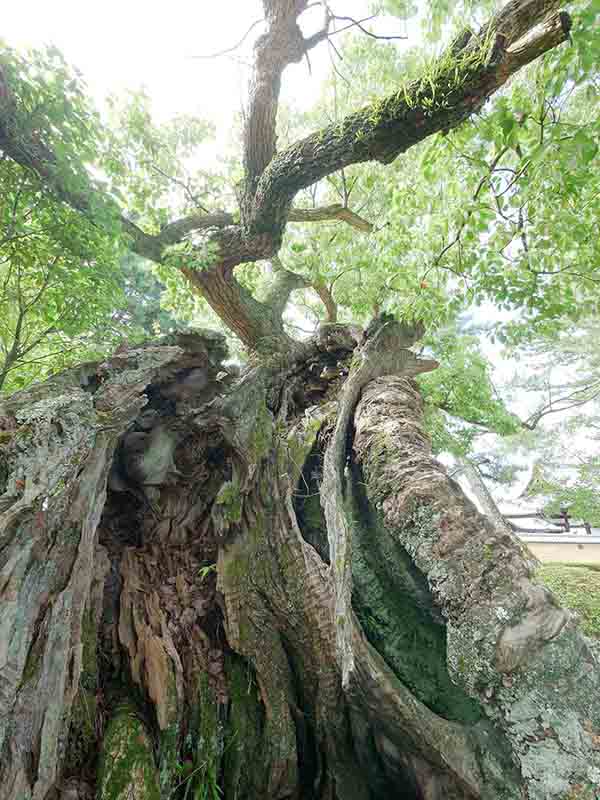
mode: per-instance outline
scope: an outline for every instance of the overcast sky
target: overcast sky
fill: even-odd
[[[137,0],[105,0],[101,4],[75,0],[24,0],[7,4],[2,13],[2,35],[10,46],[37,46],[54,43],[68,59],[84,73],[91,91],[97,98],[128,88],[146,87],[158,117],[167,117],[179,113],[193,113],[215,120],[221,131],[229,128],[232,113],[240,110],[247,83],[252,41],[262,28],[256,26],[243,46],[230,56],[207,60],[193,57],[213,53],[235,45],[253,23],[262,17],[260,0],[220,0],[210,3],[200,0],[173,0],[159,5]],[[310,55],[311,73],[305,62],[287,68],[284,79],[284,96],[303,108],[310,106],[316,96],[329,64],[326,45],[319,45]],[[344,0],[342,13],[359,18],[368,15],[368,0]],[[323,11],[316,7],[302,16],[303,27],[307,33],[320,27]],[[387,25],[397,23],[388,19]]]

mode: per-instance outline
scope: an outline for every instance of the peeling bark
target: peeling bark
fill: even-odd
[[[149,347],[113,357],[107,363],[80,370],[73,370],[2,402],[2,413],[15,417],[14,434],[1,449],[6,473],[0,505],[4,509],[0,519],[1,630],[0,671],[2,675],[0,729],[0,780],[9,798],[44,798],[58,779],[65,752],[70,717],[82,670],[84,613],[90,602],[97,560],[103,556],[97,548],[97,531],[106,500],[107,483],[119,437],[130,427],[148,400],[144,392],[150,384],[167,387],[176,376],[193,368],[215,373],[224,350],[221,340],[211,334],[204,339],[184,336],[171,346]]]

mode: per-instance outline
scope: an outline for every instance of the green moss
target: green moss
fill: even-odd
[[[97,716],[97,702],[95,693],[86,690],[80,686],[74,700],[71,712],[71,722],[65,762],[65,768],[68,773],[78,773],[89,763],[95,760],[97,749],[96,720]]]
[[[545,565],[538,570],[536,577],[550,589],[556,596],[560,604],[577,612],[581,619],[581,627],[586,635],[600,639],[600,573],[597,569],[560,563],[554,563]]]
[[[98,676],[97,649],[97,630],[95,622],[90,612],[86,610],[82,622],[82,669],[80,681],[84,688],[96,691]]]
[[[224,787],[225,797],[231,799],[266,796],[261,772],[263,744],[261,732],[264,726],[264,709],[262,705],[254,673],[251,666],[235,655],[228,655],[225,665],[230,695],[230,711],[225,742],[224,767]]]
[[[301,423],[288,432],[285,441],[285,446],[278,448],[279,468],[280,474],[288,473],[293,484],[299,481],[308,459],[315,446],[317,438],[327,418],[327,408],[321,407],[318,414],[304,418]]]
[[[184,744],[184,754],[188,776],[184,781],[185,786],[184,793],[185,797],[195,800],[220,800],[222,793],[219,783],[224,745],[224,730],[220,720],[218,699],[208,680],[206,673],[201,673],[198,678],[197,695],[197,702],[190,715],[190,730]]]
[[[269,453],[273,439],[274,431],[274,425],[272,416],[267,408],[265,402],[258,404],[257,415],[250,439],[250,452],[253,460],[256,464]]]
[[[41,670],[47,637],[47,631],[46,627],[43,623],[38,632],[37,637],[33,640],[28,653],[21,681],[21,687],[31,682],[36,681]]]
[[[222,510],[227,521],[231,523],[240,523],[242,514],[242,502],[238,484],[231,481],[228,481],[222,485],[215,499],[215,504],[222,507]]]
[[[69,772],[78,772],[87,764],[95,759],[97,751],[97,736],[96,732],[97,704],[96,694],[98,681],[98,671],[96,641],[97,633],[95,622],[90,612],[86,610],[82,622],[82,664],[78,690],[72,706],[68,745],[66,759],[67,767]]]
[[[305,491],[299,493],[294,499],[294,506],[298,522],[303,538],[314,547],[326,564],[330,562],[329,544],[325,520],[320,500],[317,480],[310,475],[310,461],[309,469],[305,470],[304,475],[307,485],[302,485],[298,488]]]
[[[152,744],[142,720],[128,703],[117,709],[106,730],[98,782],[99,787],[98,800],[125,800],[134,794],[137,800],[161,800],[157,772],[153,757]]]
[[[182,766],[179,757],[179,750],[180,726],[177,720],[160,732],[159,755],[159,771],[158,780],[162,797],[170,797],[175,788],[181,781],[181,772]]]
[[[375,100],[368,108],[368,122],[370,126],[377,127],[389,120],[396,120],[400,114],[407,114],[413,109],[418,108],[425,112],[425,116],[431,116],[437,111],[448,109],[454,106],[454,93],[464,91],[464,85],[466,81],[475,77],[493,57],[493,45],[495,32],[491,29],[478,47],[466,49],[459,53],[446,52],[442,57],[435,58],[425,66],[419,79],[405,83],[398,91],[388,96]]]
[[[21,681],[21,687],[36,679],[37,679],[42,663],[43,650],[34,646],[30,651],[27,658]]]
[[[564,796],[564,800],[600,800],[600,789],[596,786],[594,786],[590,783],[584,784],[579,784],[572,788],[568,794]]]
[[[371,512],[365,499],[358,490],[361,486],[355,482],[354,499],[352,557],[353,607],[369,641],[376,648],[399,679],[428,707],[445,718],[471,723],[483,717],[480,706],[449,679],[446,659],[446,630],[437,614],[425,579],[417,570],[405,550],[385,529]],[[417,536],[432,523],[431,513],[424,507],[420,507],[410,516]]]

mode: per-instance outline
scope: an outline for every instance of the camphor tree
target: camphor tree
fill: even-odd
[[[34,65],[6,48],[0,63],[0,150],[54,199],[156,265],[174,290],[182,274],[251,353],[241,377],[228,367],[222,334],[186,331],[143,346],[123,346],[108,360],[67,371],[2,401],[0,528],[0,795],[8,800],[97,798],[337,798],[341,800],[397,798],[593,798],[600,783],[600,671],[593,649],[574,621],[532,577],[533,560],[518,542],[488,524],[432,456],[417,375],[439,408],[460,413],[460,363],[473,376],[478,359],[457,352],[454,371],[409,349],[422,337],[432,308],[416,301],[400,323],[390,313],[377,313],[366,329],[335,322],[339,304],[351,293],[343,237],[334,263],[291,273],[278,260],[287,223],[335,220],[357,239],[370,225],[347,205],[351,185],[341,171],[369,161],[391,166],[401,153],[437,134],[435,148],[447,156],[445,141],[514,75],[546,54],[562,79],[557,96],[580,84],[582,66],[562,70],[572,19],[551,0],[512,0],[476,30],[464,30],[416,76],[384,96],[277,151],[277,109],[283,70],[325,40],[336,20],[325,2],[323,29],[306,37],[298,24],[309,0],[264,0],[265,31],[256,41],[252,82],[243,127],[243,168],[234,211],[232,192],[215,201],[216,182],[206,175],[190,183],[177,166],[207,131],[194,120],[171,129],[154,129],[139,97],[125,111],[129,124],[117,134],[102,128],[55,52]],[[486,161],[481,136],[471,140],[486,178],[472,191],[473,200],[418,287],[424,289],[450,266],[461,288],[461,259],[469,260],[475,291],[552,315],[538,286],[557,292],[535,259],[535,243],[547,237],[524,212],[513,217],[512,198],[540,192],[539,149],[518,168],[501,158],[522,159],[527,120],[515,117],[504,103],[493,110],[500,133],[495,159]],[[329,320],[309,339],[295,340],[282,320],[291,292],[311,284],[327,306]],[[511,242],[505,276],[491,257],[478,272],[475,258],[490,211],[479,198],[493,196]],[[402,261],[373,288],[363,254],[364,290],[376,312],[403,283]],[[298,193],[329,177],[345,202],[294,206]],[[308,259],[313,246],[300,234],[287,240],[285,266]],[[586,130],[572,148],[573,172],[593,158],[593,139]],[[176,183],[185,214],[172,220],[166,200]],[[597,4],[580,6],[576,23],[592,31]],[[518,176],[507,188],[494,182],[502,168]],[[263,281],[253,279],[262,260],[272,264]],[[481,392],[482,409],[495,413],[490,393]],[[344,301],[346,317],[358,300]],[[499,221],[489,237],[503,236]]]

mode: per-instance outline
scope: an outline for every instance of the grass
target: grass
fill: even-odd
[[[584,633],[589,636],[600,640],[600,565],[584,565],[557,563],[550,563],[542,566],[537,573],[538,579],[555,594],[560,604],[577,612],[581,619],[581,626]]]

